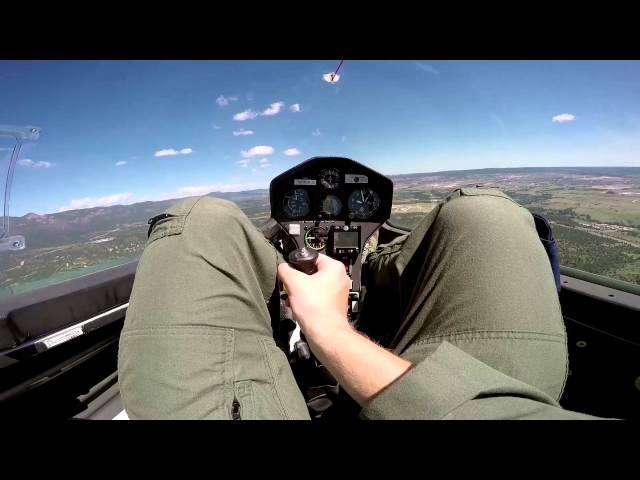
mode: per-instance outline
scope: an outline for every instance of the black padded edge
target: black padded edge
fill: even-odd
[[[128,302],[137,266],[136,261],[58,284],[5,298],[0,300],[0,350],[13,348],[38,337],[86,320],[108,310]]]

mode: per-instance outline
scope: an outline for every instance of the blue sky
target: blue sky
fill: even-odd
[[[218,190],[232,191],[267,187],[271,177],[316,154],[348,156],[386,174],[497,167],[538,166],[640,166],[640,62],[594,61],[344,61],[337,84],[324,81],[322,76],[335,68],[338,60],[316,61],[43,61],[0,62],[0,124],[41,126],[41,139],[24,147],[15,175],[12,199],[12,214],[51,213],[66,209],[178,197]]]

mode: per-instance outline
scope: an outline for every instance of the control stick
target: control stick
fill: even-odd
[[[319,255],[317,251],[303,247],[295,250],[290,253],[288,257],[289,263],[298,270],[309,275],[313,274],[317,271],[316,262]],[[295,348],[298,354],[299,358],[306,360],[310,358],[311,354],[308,344],[302,339],[295,342]],[[300,325],[297,325],[293,335],[299,334]]]
[[[289,263],[298,270],[310,275],[317,271],[316,262],[319,255],[317,251],[303,247],[304,248],[299,248],[291,252],[288,257]]]

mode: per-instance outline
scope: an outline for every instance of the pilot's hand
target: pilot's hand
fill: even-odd
[[[351,282],[342,263],[320,253],[316,262],[317,272],[311,275],[300,272],[286,263],[278,265],[278,275],[288,294],[288,299],[294,318],[298,323],[307,338],[312,341],[328,337],[340,331],[351,329],[347,319],[348,303],[348,298]]]
[[[289,295],[289,301],[294,317],[298,322],[308,341],[309,346],[315,355],[356,402],[363,406],[378,394],[407,372],[413,366],[410,362],[383,348],[359,333],[349,323],[347,317],[347,302],[350,285],[350,280],[342,263],[320,254],[316,264],[318,271],[311,275],[304,274],[285,263],[278,266],[278,274]]]

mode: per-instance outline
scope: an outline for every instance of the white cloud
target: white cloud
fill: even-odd
[[[115,166],[118,167],[126,165],[129,162],[125,161],[119,161],[115,163]]]
[[[296,113],[302,111],[300,104],[296,103],[297,104],[293,104],[289,107],[291,111]]]
[[[125,193],[119,193],[107,196],[97,198],[89,197],[74,199],[66,206],[60,207],[59,211],[73,210],[80,209],[111,206],[122,203],[130,199],[134,194],[127,192]]]
[[[552,122],[557,123],[563,123],[573,121],[576,119],[576,115],[569,113],[563,113],[552,117]]]
[[[221,127],[215,124],[213,124],[212,127],[213,129],[217,130],[221,129]]]
[[[234,120],[239,121],[244,121],[253,119],[259,116],[271,116],[276,115],[281,112],[285,105],[284,102],[279,101],[270,104],[270,106],[261,113],[255,112],[250,109],[244,111],[236,114],[233,117]],[[296,104],[298,108],[299,108],[299,104]],[[292,110],[295,111],[301,111],[299,110]]]
[[[257,146],[253,147],[247,151],[241,151],[243,158],[252,158],[250,157],[269,155],[273,153],[274,151],[273,147],[261,145],[262,146]]]
[[[312,135],[315,136],[321,136],[321,133],[319,129],[317,128],[313,133],[312,131]]]
[[[250,130],[245,130],[241,128],[238,130],[231,133],[235,136],[244,136],[253,135],[254,133],[254,131]]]
[[[250,110],[251,109],[238,113],[233,116],[233,120],[238,121],[244,121],[256,118],[259,114]]]
[[[266,168],[271,166],[270,160],[267,158],[263,158],[258,161],[259,168]],[[252,161],[250,158],[246,158],[236,162],[239,166],[243,168],[247,168]],[[254,167],[251,172],[255,172],[257,171]]]
[[[170,149],[162,149],[155,152],[154,155],[156,157],[173,156],[180,155],[187,155],[193,153],[193,149],[191,148],[185,148],[178,150],[172,148]]]
[[[292,156],[299,155],[301,152],[296,148],[289,148],[282,153],[287,156]]]
[[[50,162],[44,161],[39,161],[35,162],[31,159],[22,159],[18,161],[19,165],[30,168],[50,168],[56,164]]]
[[[437,69],[432,66],[428,64],[418,62],[415,64],[417,68],[423,71],[436,75],[440,73]]]
[[[263,111],[261,115],[266,116],[270,116],[278,114],[282,109],[285,105],[284,102],[279,101],[270,104],[270,107]]]
[[[229,105],[231,101],[237,101],[238,99],[239,98],[233,96],[227,97],[223,96],[225,95],[221,95],[216,99],[216,103],[221,107],[224,107]]]
[[[346,139],[346,136],[342,136],[341,139],[341,143],[345,143]]]
[[[336,83],[340,80],[340,75],[333,72],[330,72],[323,75],[323,80],[329,83]]]

